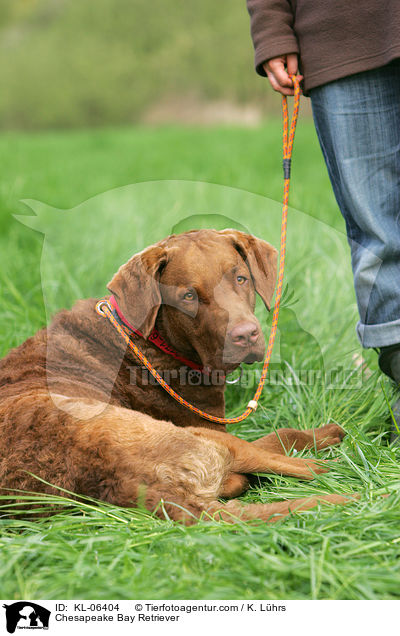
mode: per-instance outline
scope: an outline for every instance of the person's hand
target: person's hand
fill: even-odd
[[[303,75],[298,75],[298,57],[297,53],[288,53],[268,60],[262,65],[266,73],[272,88],[283,95],[294,95],[293,83],[289,75],[297,75],[300,82],[303,78]]]

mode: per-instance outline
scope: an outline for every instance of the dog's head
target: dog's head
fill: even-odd
[[[119,269],[108,285],[127,320],[147,338],[155,325],[172,347],[188,358],[197,359],[204,367],[228,371],[233,369],[243,362],[248,363],[263,359],[265,344],[260,325],[254,314],[256,292],[260,296],[269,311],[274,290],[276,277],[277,252],[268,242],[238,231],[229,229],[221,231],[211,230],[200,230],[169,237],[135,255]]]

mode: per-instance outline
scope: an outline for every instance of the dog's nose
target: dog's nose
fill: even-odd
[[[256,323],[248,321],[237,324],[229,333],[229,337],[234,345],[241,346],[245,347],[256,343],[259,337],[260,333],[259,329]]]

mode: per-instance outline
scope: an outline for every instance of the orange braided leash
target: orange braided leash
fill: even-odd
[[[295,76],[291,76],[294,86],[294,104],[290,130],[287,100],[286,96],[282,96],[283,126],[283,152],[284,186],[281,231],[280,258],[277,287],[270,334],[266,353],[258,386],[253,398],[248,404],[245,410],[241,415],[231,418],[218,417],[207,413],[188,402],[184,399],[169,386],[131,339],[124,327],[120,325],[113,315],[109,303],[103,300],[97,303],[96,310],[99,314],[106,317],[119,333],[127,345],[138,359],[148,370],[160,385],[180,404],[204,419],[221,424],[229,424],[238,423],[244,420],[256,410],[261,393],[265,383],[277,329],[280,305],[282,293],[286,250],[287,220],[290,179],[290,166],[293,144],[299,109],[300,95],[299,82]]]

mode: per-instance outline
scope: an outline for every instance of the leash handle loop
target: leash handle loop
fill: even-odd
[[[104,300],[99,301],[96,306],[97,313],[108,318],[110,322],[120,334],[130,349],[138,359],[142,365],[146,367],[160,385],[180,404],[204,419],[220,424],[229,424],[238,423],[244,420],[256,410],[261,393],[264,387],[276,334],[282,293],[286,248],[287,220],[289,193],[291,160],[294,138],[298,116],[300,97],[300,89],[299,82],[296,76],[291,76],[294,87],[294,103],[291,123],[289,128],[289,120],[287,100],[286,96],[282,96],[283,128],[283,152],[284,186],[281,231],[280,255],[278,279],[270,335],[261,375],[259,383],[253,399],[249,401],[245,410],[241,415],[231,418],[216,417],[196,407],[185,400],[169,386],[131,339],[128,334],[115,318],[108,302]]]

